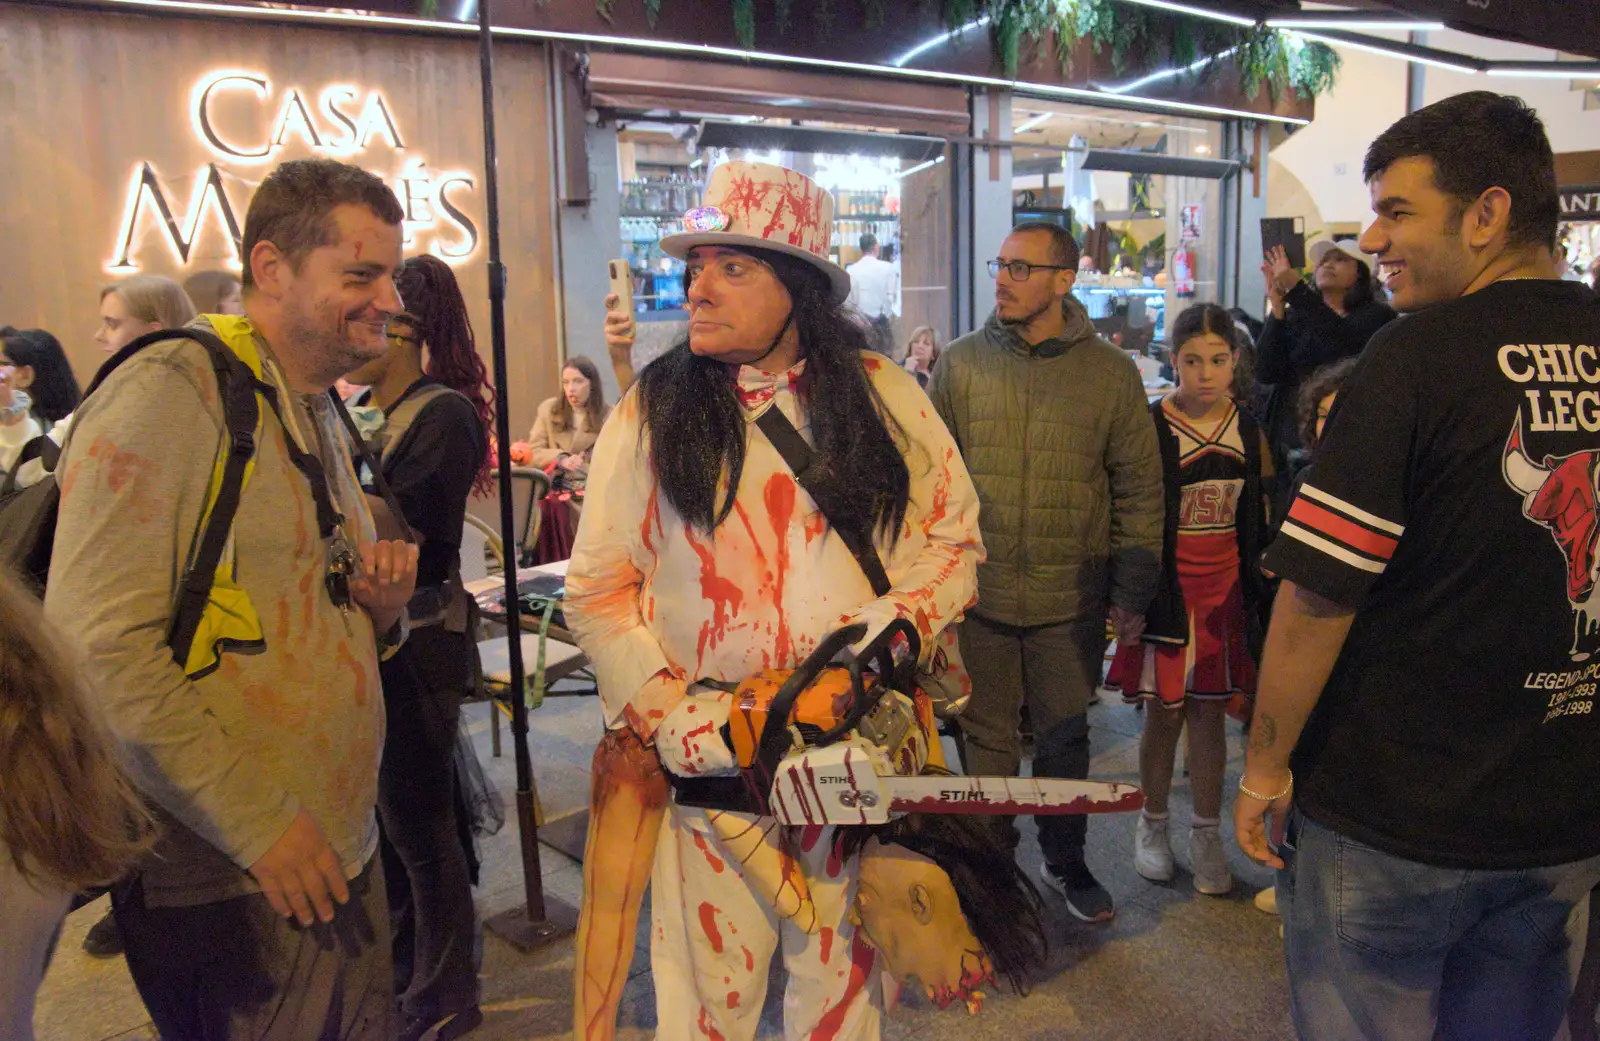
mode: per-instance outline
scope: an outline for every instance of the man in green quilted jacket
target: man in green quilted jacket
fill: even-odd
[[[1020,708],[1027,705],[1035,736],[1034,775],[1083,779],[1091,762],[1086,710],[1101,679],[1108,615],[1119,639],[1137,639],[1158,580],[1163,526],[1163,482],[1158,446],[1141,379],[1131,359],[1096,333],[1084,309],[1071,295],[1080,251],[1069,233],[1057,225],[1034,222],[1016,226],[988,268],[997,281],[995,310],[982,329],[953,341],[942,355],[931,378],[930,397],[958,443],[980,495],[980,525],[989,557],[979,567],[979,599],[961,628],[961,648],[974,685],[972,699],[961,719],[966,770],[981,775],[1016,775],[1020,765]],[[1085,922],[1110,919],[1114,902],[1084,864],[1085,816],[1037,817],[1045,883],[1063,894],[1070,912]],[[1001,839],[1014,848],[1020,837],[1011,818],[1000,818]]]

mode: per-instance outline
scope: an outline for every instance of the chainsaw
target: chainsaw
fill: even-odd
[[[915,675],[921,640],[911,623],[897,618],[846,664],[834,659],[867,634],[864,622],[844,627],[825,638],[797,669],[762,671],[735,684],[700,683],[730,692],[733,700],[723,733],[740,770],[726,777],[671,777],[676,802],[680,805],[769,816],[786,825],[874,825],[906,813],[987,814],[1072,814],[1134,811],[1143,807],[1143,792],[1132,784],[1051,778],[979,777],[924,771],[936,759],[937,725],[928,699],[917,691]]]

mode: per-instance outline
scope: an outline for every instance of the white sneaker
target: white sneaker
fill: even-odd
[[[1271,915],[1279,915],[1275,886],[1268,886],[1257,893],[1254,899],[1254,905],[1258,910]]]
[[[1139,874],[1148,880],[1158,882],[1170,882],[1175,874],[1175,862],[1169,839],[1169,819],[1153,819],[1141,812],[1136,827],[1134,867]]]
[[[1219,825],[1197,826],[1191,829],[1190,854],[1194,888],[1199,892],[1208,895],[1223,895],[1231,891],[1233,883],[1222,841]]]

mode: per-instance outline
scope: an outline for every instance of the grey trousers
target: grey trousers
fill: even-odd
[[[969,613],[960,628],[961,650],[973,684],[972,700],[958,721],[963,737],[963,766],[970,775],[1017,776],[1021,763],[1020,712],[1027,705],[1035,737],[1033,776],[1086,779],[1091,758],[1086,710],[1101,677],[1106,642],[1104,618],[1083,619],[1047,626],[1021,627],[1000,623]],[[1082,864],[1088,819],[1083,815],[1037,816],[1040,845],[1046,862],[1055,869]],[[1001,840],[1013,850],[1021,838],[1011,817],[996,819]]]
[[[113,891],[114,910],[124,939],[129,970],[163,1041],[390,1041],[395,1029],[389,918],[381,861],[377,855],[350,885],[350,902],[339,907],[332,923],[303,927],[279,917],[263,895],[252,895],[195,906],[148,907],[137,879]]]

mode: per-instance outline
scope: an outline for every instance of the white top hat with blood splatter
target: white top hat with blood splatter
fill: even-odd
[[[833,303],[840,303],[849,296],[851,280],[848,272],[828,259],[835,206],[831,194],[803,174],[775,165],[733,161],[713,168],[700,206],[688,211],[682,218],[684,231],[661,238],[660,247],[666,253],[682,260],[693,247],[711,245],[733,248],[746,246],[782,252],[812,264],[829,278]]]

